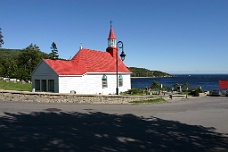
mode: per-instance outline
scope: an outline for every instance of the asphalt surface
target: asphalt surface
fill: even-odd
[[[173,100],[163,103],[124,105],[105,105],[58,103],[39,103],[9,102],[0,102],[0,151],[93,151],[162,151],[210,151],[228,151],[228,97],[202,97],[182,100]]]

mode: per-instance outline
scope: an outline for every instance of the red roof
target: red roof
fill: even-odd
[[[107,39],[116,39],[115,34],[114,36],[114,32],[112,28],[113,27],[110,27],[109,38]]]
[[[219,88],[222,89],[228,89],[228,80],[219,80]]]
[[[103,72],[116,72],[116,58],[112,57],[112,56],[109,52],[105,52],[93,50],[86,49],[82,49],[78,51],[78,53],[70,60],[58,60],[44,59],[45,62],[59,75],[82,75],[89,72],[98,72],[96,73]],[[127,73],[131,73],[129,70],[120,59],[119,57],[118,59],[118,71],[121,72]]]

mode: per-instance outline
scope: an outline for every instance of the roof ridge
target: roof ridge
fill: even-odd
[[[45,60],[50,67],[59,75],[82,75],[88,72],[115,72],[116,70],[116,58],[114,58],[109,54],[111,53],[96,50],[82,49],[80,49],[71,60],[51,60],[49,59]],[[120,59],[121,58],[118,58],[119,64],[118,63],[119,72],[122,72],[131,73],[129,70]]]

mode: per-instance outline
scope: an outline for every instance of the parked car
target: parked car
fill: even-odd
[[[222,96],[228,96],[228,91],[226,90],[220,90]]]

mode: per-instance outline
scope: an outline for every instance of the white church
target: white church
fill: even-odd
[[[37,92],[45,92],[66,93],[89,94],[104,94],[102,95],[115,94],[116,92],[117,84],[118,82],[118,92],[123,92],[131,89],[131,80],[130,76],[131,72],[129,70],[118,56],[118,81],[117,83],[116,66],[116,56],[118,50],[116,44],[116,38],[112,27],[111,25],[108,40],[108,46],[106,52],[94,50],[86,49],[81,47],[74,57],[70,60],[59,60],[43,59],[38,65],[35,69],[32,74],[32,88]]]

